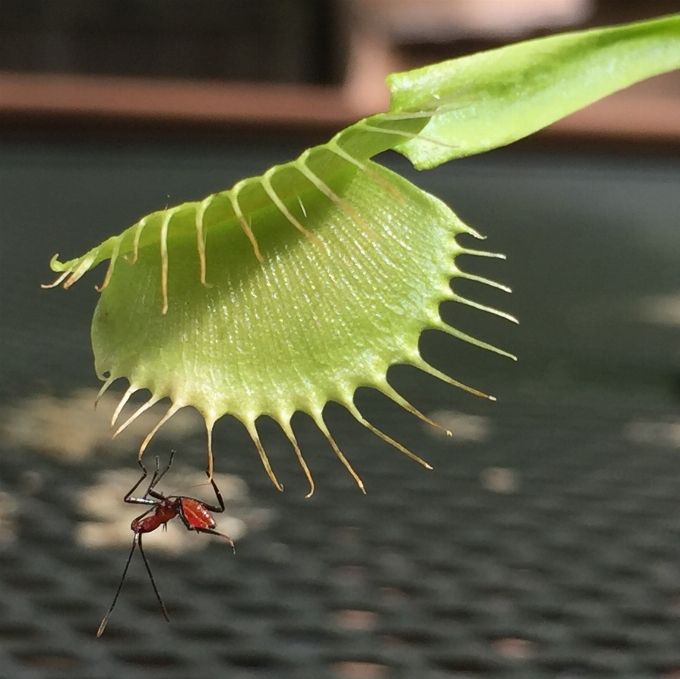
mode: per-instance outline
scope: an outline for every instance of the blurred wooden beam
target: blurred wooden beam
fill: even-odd
[[[342,125],[357,118],[358,114],[347,104],[340,88],[306,85],[231,83],[51,74],[29,74],[0,72],[0,116],[41,116],[120,119],[125,121],[142,120],[206,123],[237,123],[302,125]]]
[[[258,130],[316,130],[330,133],[376,111],[363,106],[343,88],[305,85],[203,82],[69,75],[0,73],[0,128],[16,128],[26,121],[41,121],[43,129],[68,123],[71,128],[97,128],[97,123],[147,131],[157,126],[188,131],[195,129],[223,130],[247,127]],[[631,89],[610,96],[552,125],[538,135],[537,140],[552,138],[577,138],[594,140],[679,145],[680,141],[680,95],[666,94],[662,89]]]

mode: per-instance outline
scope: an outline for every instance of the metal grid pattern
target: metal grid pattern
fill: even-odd
[[[677,164],[598,162],[590,158],[522,160],[508,155],[506,161],[474,160],[418,176],[419,183],[451,204],[490,238],[490,247],[509,254],[507,277],[496,270],[474,270],[508,282],[518,291],[510,306],[475,291],[475,299],[510,310],[522,319],[515,346],[483,317],[475,316],[473,333],[523,356],[512,381],[526,391],[537,374],[560,386],[578,384],[579,368],[591,379],[639,391],[630,401],[623,392],[583,394],[569,404],[545,394],[530,398],[496,389],[497,405],[446,389],[436,392],[429,379],[402,392],[427,413],[455,400],[461,410],[487,418],[480,434],[467,442],[430,438],[413,419],[369,405],[364,412],[380,427],[435,465],[430,473],[374,438],[348,417],[328,423],[344,452],[364,478],[369,493],[363,497],[318,432],[295,426],[318,486],[311,500],[291,449],[271,430],[261,432],[285,493],[273,490],[244,431],[221,420],[215,433],[218,472],[239,475],[247,484],[254,502],[276,516],[267,529],[238,540],[236,556],[222,543],[174,557],[148,551],[155,576],[173,621],[165,624],[140,561],[135,561],[104,637],[94,635],[117,587],[128,549],[84,549],[75,539],[81,520],[77,499],[109,467],[135,471],[133,446],[124,460],[101,451],[74,465],[0,441],[0,679],[218,679],[448,679],[470,677],[585,679],[607,677],[672,679],[680,675],[680,517],[677,425],[672,402],[645,401],[641,385],[677,371],[676,333],[632,321],[640,298],[678,290],[677,243],[668,227],[678,213]],[[86,327],[97,295],[89,284],[72,289],[66,302],[38,290],[52,252],[77,253],[166,201],[200,197],[294,154],[264,150],[32,148],[19,146],[3,149],[0,188],[2,247],[0,403],[46,390],[60,395],[93,382]],[[509,373],[500,362],[451,343],[431,346],[437,367],[482,386]],[[189,442],[157,443],[146,454],[167,456],[171,446],[178,448],[178,460],[200,472],[205,463],[203,436]]]
[[[218,469],[242,476],[259,504],[273,508],[278,519],[266,530],[238,541],[236,556],[218,543],[201,552],[175,557],[149,554],[157,581],[173,622],[163,621],[141,563],[135,564],[105,635],[100,640],[93,636],[117,586],[127,550],[85,550],[72,539],[79,517],[74,501],[79,490],[95,481],[101,459],[72,467],[26,451],[3,449],[0,455],[1,489],[17,500],[18,539],[0,550],[0,675],[1,679],[228,678],[445,679],[464,677],[674,677],[680,670],[680,477],[674,440],[638,434],[674,426],[663,407],[617,404],[608,396],[609,405],[555,403],[509,399],[514,405],[479,405],[491,431],[487,442],[450,442],[425,436],[412,421],[402,425],[402,438],[416,435],[435,471],[429,473],[353,427],[344,433],[344,448],[365,479],[369,493],[363,497],[330,451],[317,451],[310,460],[317,479],[317,493],[307,501],[290,451],[269,446],[287,489],[282,495],[271,488],[243,433],[231,433],[232,449],[247,451],[218,458]],[[199,468],[204,456],[198,441],[182,454]],[[302,442],[320,448],[318,440],[308,431]]]

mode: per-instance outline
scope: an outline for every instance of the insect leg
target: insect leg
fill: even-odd
[[[162,500],[166,497],[161,493],[154,490],[155,487],[169,470],[176,452],[175,450],[171,450],[171,454],[168,462],[165,468],[159,472],[159,457],[156,458],[156,471],[147,491],[146,495],[151,495],[151,497]]]
[[[225,504],[220,491],[213,478],[211,478],[210,482],[214,490],[219,505],[211,505],[207,503],[202,504],[210,511],[216,513],[220,513],[225,511]]]
[[[120,593],[133,555],[138,541],[139,535],[135,534],[133,541],[131,550],[128,558],[117,590],[112,603],[107,613],[103,619],[95,636],[100,637],[104,632],[110,616],[114,608]],[[141,542],[140,544],[140,550],[141,548]]]
[[[146,492],[143,497],[132,497],[132,495],[146,478],[148,474],[146,468],[142,465],[140,460],[140,465],[143,471],[141,478],[137,482],[126,494],[124,497],[124,502],[128,503],[145,504],[154,504],[154,502],[147,497],[149,491]],[[152,478],[152,484],[157,474],[157,469]]]
[[[225,539],[229,543],[232,549],[235,554],[235,546],[233,540],[228,536],[213,529],[205,528],[192,528],[197,532],[209,534],[217,536]]]
[[[167,471],[168,467],[167,467],[161,472],[159,472],[159,459],[157,455],[156,460],[156,466],[147,490],[142,497],[131,497],[132,494],[136,489],[144,480],[147,477],[148,473],[141,460],[137,460],[143,472],[143,475],[137,483],[124,497],[124,501],[128,503],[144,504],[151,505],[156,504],[156,501],[149,498],[150,493],[154,497],[159,497],[159,494],[154,494],[153,489],[160,479]],[[164,499],[161,495],[159,499]]]
[[[142,533],[138,534],[137,535],[140,551],[153,588],[155,595],[158,601],[163,615],[166,621],[171,621],[161,598],[153,577],[151,569],[142,547]]]

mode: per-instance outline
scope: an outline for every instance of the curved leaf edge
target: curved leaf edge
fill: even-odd
[[[233,412],[218,412],[205,408],[200,408],[189,400],[158,389],[157,385],[138,381],[126,373],[108,371],[106,375],[98,368],[99,377],[105,381],[100,393],[104,393],[115,380],[125,376],[130,384],[112,418],[112,427],[117,422],[125,404],[134,393],[143,389],[151,390],[151,397],[118,427],[114,435],[122,431],[143,412],[163,398],[169,397],[172,403],[167,412],[144,440],[139,449],[140,458],[158,429],[180,408],[192,405],[198,408],[206,422],[209,474],[213,470],[212,431],[215,421],[225,414],[235,415],[246,427],[257,449],[267,474],[278,489],[282,487],[273,471],[258,435],[255,421],[258,417],[240,417]],[[322,410],[331,399],[346,408],[359,423],[406,455],[428,467],[426,462],[389,436],[375,428],[354,406],[353,393],[360,385],[376,388],[409,412],[433,426],[438,426],[400,395],[384,380],[358,384],[347,393],[330,394],[321,407],[300,410],[311,416],[328,440],[332,448],[363,491],[363,483],[337,445],[324,422]],[[482,348],[516,360],[513,355],[467,334],[444,323],[437,313],[426,317],[422,329],[435,329]],[[447,376],[431,366],[417,353],[394,363],[410,364],[451,385],[465,390],[475,395],[495,400],[494,398]],[[290,419],[263,412],[276,420],[292,443],[296,455],[310,483],[310,495],[314,489],[314,483],[290,426]],[[454,301],[517,322],[508,314],[464,298],[449,289],[439,291],[441,301]],[[368,161],[363,169],[371,179],[377,182],[397,200],[405,200],[384,177],[385,169]],[[495,287],[506,292],[511,291],[507,287],[489,279],[464,272],[453,264],[446,278],[459,277]],[[173,214],[178,215],[179,211],[175,208],[161,213],[154,226],[162,233],[158,238],[159,242],[167,241]],[[327,193],[333,194],[349,219],[360,225],[361,220],[347,203],[328,186],[325,191],[318,186],[319,196],[335,202]],[[436,201],[447,210],[455,234],[467,234],[477,238],[482,237],[465,224],[441,201]],[[163,292],[163,313],[167,313],[169,302],[167,292],[168,259],[167,246],[159,248],[165,282],[160,281]],[[462,254],[502,258],[499,254],[477,250],[459,245],[453,238],[452,259]],[[282,215],[307,238],[313,239],[316,235],[290,219],[290,212],[285,205],[278,207]],[[181,207],[190,213],[190,224],[199,224],[200,203],[188,203]],[[121,250],[120,241],[125,237],[139,237],[139,224],[118,237],[120,243],[108,243],[108,247]],[[79,265],[75,259],[75,273],[81,276],[89,262],[86,258]],[[201,262],[201,283],[210,285],[205,279],[205,260]],[[104,283],[99,289],[104,290],[114,270],[111,265]],[[197,227],[195,233],[200,244],[203,231]],[[133,248],[134,258],[128,263],[135,264],[139,250]],[[278,171],[290,168],[290,164],[278,166]],[[425,192],[412,185],[412,189],[426,196]],[[275,183],[275,172],[270,175],[270,184]],[[155,224],[147,224],[146,229],[152,229]]]

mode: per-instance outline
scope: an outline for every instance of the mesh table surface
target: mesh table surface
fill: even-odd
[[[601,406],[520,399],[509,405],[481,406],[490,433],[486,442],[453,442],[428,436],[410,422],[402,426],[402,438],[418,430],[421,451],[436,469],[428,472],[364,433],[347,431],[342,445],[368,486],[363,497],[330,450],[321,449],[312,431],[302,435],[317,481],[317,493],[307,501],[291,452],[269,447],[287,491],[281,495],[271,486],[244,436],[231,445],[245,451],[219,460],[218,468],[244,478],[257,502],[274,510],[276,519],[267,529],[238,541],[236,555],[221,545],[176,557],[149,554],[155,574],[173,622],[164,622],[141,564],[136,562],[103,638],[93,636],[113,596],[128,550],[85,550],[72,537],[80,516],[73,503],[78,491],[93,481],[102,461],[92,460],[75,468],[26,451],[3,449],[0,455],[2,489],[19,499],[19,537],[0,551],[0,676],[8,678],[287,677],[408,677],[430,679],[457,677],[671,677],[680,671],[680,476],[677,447],[657,441],[637,442],[626,433],[634,422],[672,423],[672,413],[660,406],[620,403],[610,398]],[[26,469],[43,476],[42,489],[26,492]],[[186,447],[185,459],[203,462],[199,441]]]
[[[433,464],[429,472],[366,432],[347,415],[331,412],[330,430],[367,485],[363,496],[319,433],[304,418],[294,426],[318,485],[311,500],[293,453],[280,433],[263,426],[263,439],[286,492],[273,489],[244,430],[221,420],[215,432],[217,472],[238,475],[247,486],[253,503],[274,518],[267,527],[237,540],[236,556],[222,543],[172,556],[148,549],[151,566],[173,622],[165,623],[140,560],[136,558],[104,637],[94,636],[117,588],[132,537],[126,527],[121,548],[86,548],[76,539],[86,519],[78,499],[97,484],[105,467],[136,473],[133,450],[118,458],[102,450],[74,465],[0,439],[0,679],[246,679],[446,679],[470,677],[586,679],[590,677],[671,678],[680,676],[680,470],[675,402],[646,396],[632,382],[677,373],[677,331],[635,321],[642,299],[666,299],[679,289],[678,164],[563,157],[517,158],[510,154],[498,160],[473,159],[410,177],[454,206],[476,228],[489,235],[488,249],[509,253],[508,263],[481,262],[466,268],[510,283],[517,293],[509,300],[476,288],[472,298],[516,313],[523,323],[512,332],[479,314],[463,318],[465,330],[521,355],[519,367],[449,339],[429,344],[436,366],[494,392],[497,405],[425,381],[406,383],[405,395],[426,412],[454,407],[478,418],[449,440],[427,434],[416,420],[369,398],[364,411],[370,420]],[[68,395],[72,388],[94,385],[87,331],[98,273],[66,293],[38,289],[49,277],[46,264],[55,250],[72,257],[168,202],[196,199],[296,154],[296,149],[224,149],[16,144],[0,152],[1,405],[38,393]],[[155,439],[146,459],[178,448],[178,461],[201,471],[205,464],[203,434],[174,444]],[[521,387],[540,372],[574,390],[568,399],[558,392],[512,393],[501,386],[504,378]],[[579,370],[632,383],[622,390],[584,392],[575,376]],[[111,511],[123,513],[122,490]],[[489,374],[499,378],[499,389],[491,390]],[[182,481],[175,475],[165,490]]]

